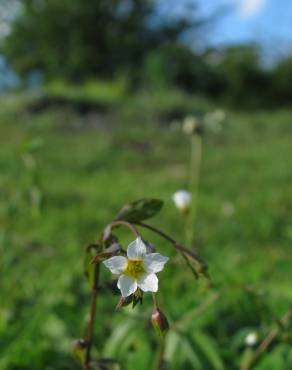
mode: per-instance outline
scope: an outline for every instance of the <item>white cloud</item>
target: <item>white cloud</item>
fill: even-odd
[[[240,0],[238,6],[238,11],[240,16],[244,18],[248,18],[253,16],[260,12],[265,5],[266,1],[267,0]]]

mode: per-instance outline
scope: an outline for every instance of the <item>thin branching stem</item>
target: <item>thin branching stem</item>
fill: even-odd
[[[153,291],[152,294],[154,308],[158,309],[156,308],[158,308],[157,298],[155,293]]]
[[[190,270],[196,279],[198,279],[199,275],[197,271],[194,269],[187,256],[188,256],[195,260],[204,266],[206,266],[205,262],[195,253],[187,248],[178,243],[171,237],[159,229],[156,228],[148,224],[147,224],[140,222],[136,222],[135,224],[137,225],[148,229],[159,235],[173,245],[175,248],[181,255],[185,261]]]
[[[250,360],[246,363],[243,364],[240,369],[243,370],[250,370],[256,363],[263,354],[268,350],[270,346],[276,338],[280,333],[281,328],[278,325],[271,329],[269,333],[260,344],[255,351],[253,355]],[[292,308],[290,308],[280,320],[280,324],[284,327],[289,323],[292,318]]]
[[[119,226],[124,226],[128,228],[135,236],[136,237],[140,236],[139,232],[137,230],[133,224],[129,222],[121,220],[116,220],[118,221],[114,221],[107,226],[111,228]]]
[[[92,288],[91,293],[91,302],[90,306],[89,319],[86,336],[86,349],[84,366],[84,370],[89,370],[90,368],[91,356],[91,352],[94,335],[94,329],[96,314],[96,305],[98,288],[100,271],[99,264],[98,264],[94,266],[95,270],[95,277]]]
[[[193,226],[195,221],[197,205],[198,197],[198,192],[200,177],[201,168],[202,152],[202,135],[197,133],[191,136],[191,152],[190,157],[189,180],[189,190],[192,194],[192,201],[191,208],[186,221],[186,243],[191,246],[193,245],[193,237],[194,235],[193,230]]]
[[[159,235],[173,245],[177,251],[181,252],[184,255],[188,255],[193,258],[197,260],[199,260],[201,259],[197,254],[185,247],[178,243],[171,237],[159,229],[151,225],[140,222],[135,222],[135,225],[148,229]]]
[[[160,341],[159,353],[158,357],[157,370],[164,370],[165,368],[165,337],[162,337]]]
[[[91,291],[91,299],[89,315],[89,320],[87,328],[86,337],[86,348],[84,366],[84,370],[90,370],[91,365],[91,352],[94,336],[94,330],[96,314],[96,306],[98,290],[100,270],[100,265],[98,262],[95,266],[95,270],[94,272],[95,276],[93,284]],[[105,229],[109,228],[113,228],[119,226],[125,226],[138,238],[139,234],[135,226],[126,221],[118,220],[109,224]],[[102,234],[99,241],[102,246]]]

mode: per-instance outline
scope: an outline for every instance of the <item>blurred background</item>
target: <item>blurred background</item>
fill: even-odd
[[[170,321],[177,329],[170,332],[167,338],[165,354],[167,369],[268,370],[292,369],[291,328],[288,320],[282,320],[291,306],[292,176],[291,170],[292,128],[292,3],[288,0],[0,0],[0,366],[0,370],[79,369],[71,351],[71,341],[83,335],[90,295],[83,273],[84,246],[96,240],[103,228],[116,214],[124,203],[146,197],[163,199],[165,203],[162,212],[150,221],[184,243],[184,220],[171,201],[172,194],[179,189],[188,189],[189,175],[190,137],[181,130],[186,120],[198,120],[203,127],[201,168],[191,169],[200,175],[193,232],[194,247],[208,263],[211,282],[194,280],[184,264],[164,242],[151,236],[151,240],[160,252],[174,258],[161,275],[159,300]],[[113,314],[118,298],[105,288],[98,302],[95,354],[118,359],[120,365],[111,369],[157,369],[157,341],[149,323],[152,302],[146,296],[143,306]],[[248,365],[249,358],[272,330],[277,334],[252,365]],[[111,278],[108,271],[102,271],[103,282]],[[125,246],[131,240],[123,233]]]

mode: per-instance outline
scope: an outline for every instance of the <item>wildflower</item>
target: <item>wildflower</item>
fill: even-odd
[[[177,208],[178,208],[181,213],[186,214],[190,211],[192,197],[191,193],[185,190],[178,190],[173,194],[172,198]]]
[[[205,123],[208,128],[215,133],[219,133],[222,129],[223,128],[222,123],[225,121],[226,117],[226,113],[222,110],[218,109],[213,112],[209,112],[205,114],[204,121]]]
[[[126,297],[134,293],[139,288],[145,292],[151,291],[155,293],[158,289],[158,280],[156,273],[162,271],[166,262],[168,261],[168,257],[163,256],[158,253],[147,253],[147,247],[139,236],[137,239],[130,244],[127,249],[127,257],[121,256],[115,256],[110,258],[103,262],[108,269],[114,274],[119,275],[119,277],[117,285],[121,292],[122,297]]]
[[[200,134],[202,129],[202,127],[201,123],[198,118],[197,118],[193,116],[188,116],[184,119],[182,128],[184,133],[188,135],[191,135],[196,133]]]
[[[246,345],[252,347],[256,345],[258,341],[258,334],[255,332],[251,332],[246,336],[245,341]]]

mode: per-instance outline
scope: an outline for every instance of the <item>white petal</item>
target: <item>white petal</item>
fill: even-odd
[[[117,286],[121,291],[122,296],[125,297],[129,296],[137,290],[137,282],[129,277],[124,275],[121,275],[118,280]]]
[[[145,245],[140,237],[137,237],[137,239],[129,245],[127,251],[127,255],[130,260],[139,260],[143,259],[144,255],[146,254],[147,250]]]
[[[158,288],[158,279],[156,275],[154,274],[148,274],[150,275],[145,275],[138,280],[138,287],[145,292],[149,291],[153,292],[157,292]]]
[[[178,208],[182,208],[185,207],[190,206],[192,197],[191,193],[185,190],[178,190],[178,191],[174,193],[172,197],[175,204]]]
[[[152,273],[156,273],[162,271],[166,262],[167,262],[169,258],[160,254],[161,253],[153,253],[145,255],[144,260],[144,265],[145,267],[147,272]]]
[[[124,269],[126,268],[127,264],[127,260],[125,257],[121,256],[114,256],[104,261],[103,262],[106,267],[114,274],[121,274]]]

